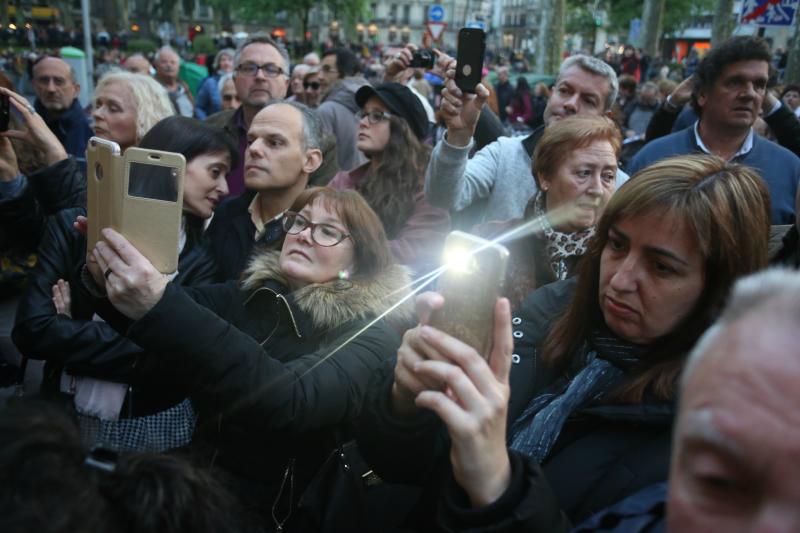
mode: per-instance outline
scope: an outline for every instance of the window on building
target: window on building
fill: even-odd
[[[390,7],[389,19],[391,23],[396,23],[397,21],[397,4],[391,4]]]
[[[409,24],[410,20],[410,13],[411,5],[407,4],[403,6],[403,14],[402,23],[405,24]]]

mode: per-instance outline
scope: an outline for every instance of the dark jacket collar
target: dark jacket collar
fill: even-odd
[[[521,142],[527,154],[532,158],[536,146],[543,134],[545,126],[543,125],[537,128]]]
[[[35,109],[43,118],[50,129],[56,132],[61,129],[66,133],[77,124],[87,120],[77,98],[73,100],[71,106],[58,116],[52,115],[37,98],[34,104]]]

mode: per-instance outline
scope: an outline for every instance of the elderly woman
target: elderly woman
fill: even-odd
[[[281,252],[267,251],[254,257],[240,284],[235,282],[201,288],[181,288],[161,274],[120,235],[109,229],[103,230],[105,238],[92,252],[100,269],[90,265],[95,282],[104,285],[111,303],[134,323],[117,325],[134,343],[158,355],[158,368],[181,374],[181,380],[193,384],[191,398],[199,414],[195,446],[200,455],[229,471],[240,497],[263,516],[264,521],[279,530],[297,527],[299,496],[336,444],[337,437],[360,414],[366,386],[377,369],[395,352],[400,340],[394,329],[378,317],[404,295],[409,278],[405,269],[395,264],[379,219],[358,193],[314,187],[303,192],[283,220],[287,234]]]
[[[204,79],[198,90],[194,109],[195,117],[202,120],[215,113],[222,110],[222,104],[219,83],[221,77],[227,74],[233,74],[235,50],[228,48],[219,51],[216,55],[212,64],[212,68],[211,75]]]
[[[108,323],[94,319],[97,308],[94,298],[83,290],[79,275],[86,256],[86,238],[72,227],[76,217],[86,215],[84,207],[62,210],[49,220],[38,253],[40,260],[31,274],[18,308],[12,338],[23,356],[46,360],[41,391],[48,394],[67,393],[79,414],[81,426],[90,442],[121,450],[161,450],[187,445],[194,428],[194,414],[186,398],[187,390],[179,385],[172,374],[151,374],[145,363],[154,356],[117,333]],[[204,229],[219,202],[227,193],[226,173],[237,163],[238,149],[223,131],[190,118],[172,116],[156,124],[141,141],[140,146],[179,153],[187,160],[183,192],[184,213],[180,243],[178,269],[173,278],[174,283],[186,286],[216,282],[216,267],[204,237]]]
[[[83,164],[68,156],[62,145],[23,97],[5,89],[0,89],[0,93],[10,97],[10,102],[21,118],[26,129],[5,131],[2,136],[18,139],[30,145],[44,155],[47,166],[27,176],[18,175],[0,188],[0,203],[3,207],[0,220],[6,228],[15,228],[30,235],[31,244],[35,249],[44,230],[45,217],[66,208],[85,206],[86,186]],[[95,88],[92,116],[93,127],[97,136],[118,143],[123,151],[131,146],[136,146],[148,130],[160,120],[175,113],[165,89],[149,76],[118,71],[104,75]]]
[[[495,238],[521,227],[520,235],[514,235],[505,244],[511,253],[504,289],[514,309],[518,308],[526,296],[536,288],[557,280],[562,280],[574,274],[578,263],[585,253],[595,232],[595,226],[616,187],[617,160],[621,147],[621,134],[612,121],[603,117],[569,117],[554,123],[546,129],[534,152],[533,169],[538,191],[528,204],[523,219],[500,222],[490,222],[477,227],[472,231],[488,238]]]
[[[390,240],[390,245],[398,262],[409,266],[419,275],[438,266],[444,238],[450,227],[449,215],[445,210],[431,206],[425,199],[423,189],[424,174],[431,151],[423,142],[429,129],[427,114],[419,99],[406,86],[395,83],[385,83],[376,87],[364,86],[356,94],[356,103],[362,108],[357,115],[359,119],[356,146],[370,161],[352,170],[338,172],[330,183],[331,187],[354,189],[361,193],[379,217]]]
[[[362,427],[361,448],[377,473],[388,480],[428,482],[437,460],[451,463],[451,479],[437,488],[443,495],[435,517],[446,530],[560,531],[648,485],[667,479],[677,380],[688,351],[714,319],[736,279],[766,266],[770,215],[769,194],[761,178],[747,167],[732,165],[712,156],[687,156],[664,160],[640,172],[612,197],[599,223],[579,276],[543,287],[527,298],[513,319],[506,299],[496,303],[493,351],[487,361],[460,341],[424,324],[431,310],[443,304],[441,296],[430,293],[419,299],[418,309],[424,325],[406,333],[393,375],[388,374],[372,396]],[[437,418],[418,409],[432,410],[446,425],[449,443]]]

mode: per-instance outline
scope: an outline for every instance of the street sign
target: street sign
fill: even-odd
[[[442,22],[427,22],[427,29],[434,41],[439,41],[447,25],[446,23]]]
[[[434,4],[429,7],[428,12],[428,17],[429,21],[434,22],[440,22],[444,20],[445,15],[445,11],[444,7],[440,4]]]
[[[740,24],[756,24],[762,26],[792,26],[798,7],[800,0],[743,0],[742,5],[740,19]]]

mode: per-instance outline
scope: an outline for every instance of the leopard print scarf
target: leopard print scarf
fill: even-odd
[[[568,257],[584,255],[587,251],[588,243],[595,233],[595,227],[593,226],[579,232],[567,233],[557,231],[551,226],[546,215],[545,202],[545,194],[539,190],[532,201],[534,219],[538,221],[540,231],[544,234],[547,240],[547,255],[550,261],[550,265],[558,280],[566,279],[569,273],[566,261]]]

